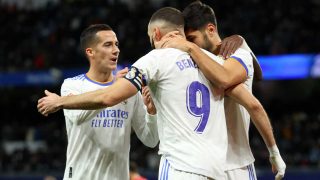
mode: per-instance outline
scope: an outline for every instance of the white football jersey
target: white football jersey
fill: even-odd
[[[240,105],[230,98],[226,96],[225,101],[225,110],[227,123],[228,133],[228,140],[227,163],[226,170],[230,170],[240,168],[248,165],[254,162],[254,158],[249,144],[249,136],[250,116],[246,109],[241,105]],[[231,57],[240,62],[243,65],[247,72],[247,80],[243,83],[248,90],[252,93],[252,86],[254,70],[253,67],[253,60],[251,54],[251,50],[245,47],[240,47]]]
[[[129,158],[130,142],[131,126],[140,140],[147,146],[154,146],[158,143],[159,139],[157,131],[157,124],[155,119],[146,114],[141,94],[137,93],[136,95],[114,106],[98,110],[64,110],[65,119],[68,138],[67,159],[64,176],[64,179],[91,180],[129,180]],[[84,74],[75,77],[66,79],[61,88],[61,95],[64,96],[71,94],[75,95],[103,88],[108,88],[113,82],[102,84],[91,80]]]
[[[157,49],[150,52],[138,60],[133,66],[140,70],[145,77],[157,109],[157,117],[159,137],[160,139],[159,153],[167,159],[173,168],[184,171],[198,174],[217,179],[224,179],[224,169],[227,147],[227,137],[225,116],[224,109],[224,93],[214,89],[188,54],[182,51],[171,48],[165,49]],[[218,60],[220,64],[223,61]]]

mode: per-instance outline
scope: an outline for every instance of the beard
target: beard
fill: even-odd
[[[210,52],[213,50],[213,45],[210,41],[207,35],[208,34],[202,33],[203,37],[204,43],[202,48]]]

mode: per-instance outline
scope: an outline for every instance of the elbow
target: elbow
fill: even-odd
[[[262,112],[263,110],[263,108],[260,102],[255,98],[255,99],[251,101],[248,105],[248,108],[253,112]]]
[[[235,76],[230,73],[225,73],[227,74],[221,77],[221,78],[217,80],[217,84],[220,88],[225,89],[225,90],[242,83],[246,81],[246,75],[242,76],[242,75]]]
[[[228,79],[226,78],[224,79],[223,79],[217,82],[217,86],[222,89],[226,90],[232,86],[232,85]]]
[[[240,81],[237,79],[231,76],[232,75],[226,72],[222,73],[225,75],[221,76],[220,76],[216,79],[215,84],[220,88],[226,90],[237,84],[241,83],[243,81]]]

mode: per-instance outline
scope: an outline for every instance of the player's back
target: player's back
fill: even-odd
[[[223,174],[227,144],[226,126],[223,102],[223,93],[214,90],[212,86],[199,69],[188,54],[176,49],[169,48],[165,49],[154,50],[140,59],[133,65],[145,73],[153,98],[158,111],[158,125],[160,141],[159,151],[170,163],[174,168],[185,171],[203,175],[217,179],[220,179]]]

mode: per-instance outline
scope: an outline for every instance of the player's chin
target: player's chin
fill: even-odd
[[[108,69],[113,70],[111,71],[116,70],[117,66],[117,63],[112,63],[110,64]]]

